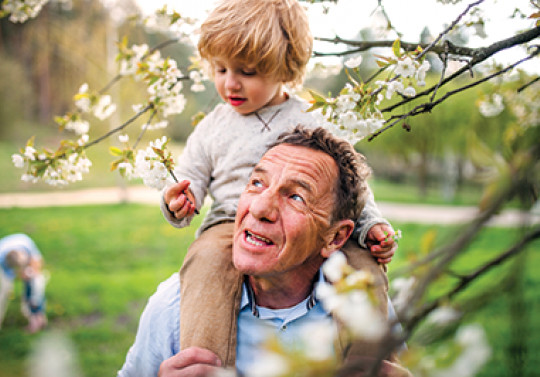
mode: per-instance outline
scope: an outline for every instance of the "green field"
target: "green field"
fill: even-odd
[[[15,232],[25,232],[35,240],[44,255],[50,276],[47,292],[50,326],[44,334],[29,335],[24,332],[25,321],[19,311],[19,285],[0,334],[0,377],[25,376],[33,346],[45,333],[60,332],[73,343],[77,363],[84,377],[114,376],[122,364],[129,347],[133,341],[139,317],[146,301],[159,283],[178,270],[187,246],[191,241],[198,223],[187,229],[175,229],[166,223],[157,207],[132,204],[28,209],[0,209],[0,237]],[[534,376],[540,361],[538,350],[540,346],[540,320],[534,314],[540,311],[540,275],[536,273],[540,260],[540,242],[535,242],[519,262],[521,280],[505,280],[512,266],[499,267],[482,279],[460,298],[464,304],[471,305],[470,299],[479,288],[493,287],[493,292],[478,302],[479,312],[465,319],[484,324],[493,349],[493,359],[480,375],[489,377],[504,376]],[[519,230],[494,228],[484,231],[465,256],[456,262],[455,269],[464,272],[487,260],[512,243]],[[452,238],[452,234],[444,234],[445,229],[409,224],[393,224],[402,230],[404,234],[397,257],[390,267],[390,275],[409,260],[421,256],[426,231],[437,231],[441,239]],[[450,287],[452,280],[448,279],[440,282],[435,291]],[[520,371],[515,362],[525,367]]]

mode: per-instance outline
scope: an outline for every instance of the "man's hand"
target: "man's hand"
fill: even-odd
[[[367,234],[366,243],[373,257],[376,258],[379,263],[385,264],[390,263],[397,248],[397,243],[395,242],[393,237],[395,233],[392,228],[388,224],[379,223],[370,228]]]
[[[189,188],[190,181],[184,180],[169,187],[165,192],[164,199],[170,212],[173,214],[176,219],[181,220],[186,217],[192,215],[196,212],[195,199]]]
[[[217,368],[221,367],[222,363],[216,354],[206,349],[197,347],[192,347],[181,351],[177,354],[162,362],[158,373],[158,377],[199,377],[208,376],[216,372]]]

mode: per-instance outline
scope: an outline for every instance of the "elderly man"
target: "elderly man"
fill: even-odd
[[[325,259],[344,245],[353,231],[355,219],[362,207],[369,169],[348,143],[336,139],[324,129],[308,130],[298,127],[292,133],[283,135],[277,143],[269,149],[254,169],[251,178],[240,199],[234,226],[233,249],[233,263],[245,276],[242,297],[238,299],[239,311],[236,328],[224,329],[231,339],[228,349],[209,350],[200,348],[191,348],[180,351],[179,338],[180,283],[177,273],[161,284],[150,300],[141,318],[137,337],[118,376],[154,376],[158,374],[162,376],[200,376],[209,374],[226,364],[222,360],[235,353],[235,365],[240,374],[249,373],[251,363],[256,362],[262,343],[273,334],[286,341],[294,340],[303,324],[329,321],[330,315],[317,300],[313,292],[315,284],[324,279],[320,269]],[[352,264],[367,266],[379,278],[382,301],[381,311],[386,312],[385,276],[367,252]],[[365,346],[352,344],[343,344],[345,360],[364,356]],[[395,364],[386,363],[384,375],[406,376],[407,372]],[[213,287],[205,287],[209,292]]]

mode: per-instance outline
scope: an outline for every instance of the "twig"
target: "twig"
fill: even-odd
[[[133,146],[133,150],[134,148],[135,150],[138,145],[151,122],[154,116],[155,116],[157,112],[154,108],[154,110],[151,114],[148,120],[144,125],[142,130]]]
[[[528,56],[503,69],[485,77],[469,84],[448,92],[437,100],[437,101],[420,104],[408,112],[400,115],[395,115],[389,118],[385,123],[390,123],[370,136],[367,140],[372,141],[373,139],[389,129],[399,122],[411,116],[414,116],[422,113],[429,112],[435,107],[450,97],[462,91],[469,89],[492,79],[505,73],[519,65],[533,58],[540,53],[540,49]],[[381,112],[387,112],[394,109],[397,105],[393,105],[388,108],[381,109]],[[408,98],[400,102],[400,104],[404,104],[410,101],[412,99]],[[433,90],[433,86],[430,90],[422,93],[422,95],[426,94]],[[413,99],[419,96],[412,98]]]
[[[424,306],[421,311],[417,313],[407,321],[407,326],[409,331],[413,329],[416,325],[432,311],[438,307],[443,303],[448,301],[461,292],[471,283],[495,267],[509,259],[516,256],[525,249],[528,244],[536,239],[540,238],[540,227],[538,227],[527,234],[509,249],[468,275],[462,276],[459,282],[451,291],[444,295],[437,298],[428,305]]]
[[[518,94],[519,93],[536,83],[536,82],[540,81],[540,76],[538,77],[537,77],[528,83],[524,85],[517,89]]]
[[[446,29],[437,36],[434,41],[433,41],[420,53],[416,59],[420,59],[422,57],[428,52],[438,43],[440,39],[450,32],[461,19],[468,13],[471,8],[480,4],[485,0],[479,0],[475,2],[470,4],[469,5]]]
[[[482,62],[502,50],[526,43],[540,36],[540,26],[539,26],[525,32],[503,40],[494,43],[487,47],[475,49],[473,49],[472,58],[468,65],[458,70],[448,77],[443,80],[440,86],[442,86],[453,80],[472,67]],[[389,112],[398,107],[413,100],[425,95],[429,95],[435,88],[431,87],[422,92],[418,93],[415,97],[409,98],[380,110],[382,112]],[[529,56],[537,56],[540,48],[536,48]],[[452,54],[453,45],[449,42],[449,50]]]

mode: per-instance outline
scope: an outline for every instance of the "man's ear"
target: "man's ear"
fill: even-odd
[[[321,251],[321,255],[326,258],[327,258],[334,252],[342,248],[342,247],[347,241],[351,235],[354,229],[354,222],[349,219],[345,219],[347,220],[342,220],[333,225],[329,232],[329,236],[325,245]]]

